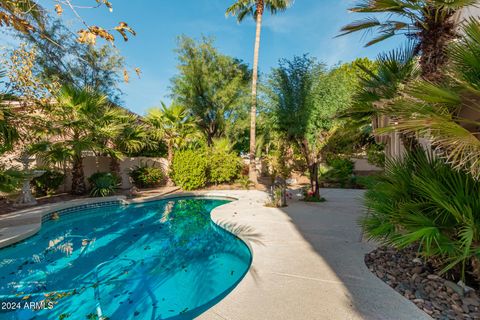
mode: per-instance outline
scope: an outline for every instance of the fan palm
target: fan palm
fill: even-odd
[[[401,97],[385,105],[379,112],[395,116],[396,122],[391,126],[381,129],[380,132],[398,130],[402,132],[418,134],[428,139],[437,150],[439,154],[443,156],[456,168],[462,168],[471,172],[475,177],[480,178],[480,136],[479,132],[480,124],[480,22],[471,20],[465,28],[465,36],[449,48],[449,56],[451,60],[451,68],[448,73],[448,84],[440,85],[421,80],[412,83]]]
[[[254,50],[254,55],[252,81],[252,103],[251,107],[250,144],[249,153],[250,163],[249,177],[252,182],[257,182],[256,167],[255,161],[256,145],[255,136],[256,138],[256,120],[258,69],[258,65],[260,41],[261,34],[262,20],[265,9],[267,9],[271,14],[275,14],[280,11],[285,11],[293,2],[293,0],[237,0],[234,4],[227,9],[226,14],[238,17],[237,18],[238,22],[242,22],[247,16],[252,16],[256,22],[256,34]]]
[[[178,104],[173,104],[167,107],[163,102],[161,108],[156,108],[149,110],[146,120],[149,125],[153,128],[153,135],[157,138],[165,141],[167,148],[167,159],[170,167],[172,164],[174,154],[174,150],[185,146],[189,142],[197,136],[196,124],[189,111],[186,107]]]
[[[377,31],[376,36],[365,45],[370,46],[396,35],[402,34],[416,41],[416,52],[421,54],[420,62],[423,78],[434,81],[442,78],[442,69],[447,61],[446,47],[456,36],[456,14],[465,7],[476,4],[479,0],[361,0],[349,11],[360,13],[367,13],[384,14],[385,19],[381,21],[375,17],[369,17],[344,26],[341,30],[343,35],[361,31]]]
[[[441,159],[419,150],[419,152],[409,153],[402,159],[391,160],[387,161],[384,175],[377,178],[371,189],[367,191],[365,197],[367,207],[372,209],[371,214],[360,221],[370,238],[401,248],[407,247],[413,244],[419,244],[419,252],[428,258],[434,258],[437,265],[441,268],[442,273],[453,269],[463,277],[467,272],[472,274],[478,282],[480,278],[480,263],[479,259],[480,247],[480,224],[479,217],[480,203],[478,195],[480,191],[480,185],[470,174],[455,170]]]
[[[48,161],[57,163],[70,162],[72,166],[72,185],[71,190],[73,194],[80,195],[86,193],[86,187],[83,163],[83,158],[86,152],[112,153],[111,147],[104,144],[109,137],[113,137],[120,132],[122,126],[114,121],[116,117],[116,112],[111,106],[106,96],[88,88],[78,88],[67,84],[61,89],[56,97],[57,102],[46,109],[51,118],[50,131],[52,135],[48,141],[36,144],[33,148]]]
[[[14,144],[20,137],[14,122],[15,116],[11,109],[4,105],[4,100],[6,96],[4,93],[0,93],[0,155],[12,149]],[[13,169],[3,170],[3,167],[0,167],[0,192],[10,192],[15,190],[19,185],[22,177],[21,173]],[[0,78],[3,78],[4,72],[0,69]]]
[[[111,172],[120,176],[120,165],[119,161],[123,156],[134,153],[140,152],[144,147],[148,147],[150,142],[148,138],[147,129],[145,125],[139,121],[138,116],[129,113],[125,110],[121,108],[113,108],[113,117],[105,120],[108,122],[103,125],[111,128],[106,133],[104,144],[107,152],[111,158],[110,167]],[[112,130],[112,126],[116,128],[116,130]]]
[[[381,54],[378,56],[373,70],[366,68],[361,65],[357,66],[364,71],[365,75],[359,77],[359,89],[354,96],[351,108],[342,113],[342,117],[347,117],[366,122],[370,121],[372,117],[380,114],[377,110],[383,104],[392,99],[396,98],[403,87],[410,81],[418,78],[419,74],[418,62],[414,54],[412,47],[408,47]]]
[[[5,103],[7,95],[0,92],[0,154],[11,149],[12,149],[14,142],[19,139],[19,133],[13,120],[15,119],[15,115],[11,109]],[[4,72],[0,69],[0,78],[3,78]]]

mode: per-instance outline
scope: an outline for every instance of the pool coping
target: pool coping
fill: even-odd
[[[90,198],[78,199],[50,204],[46,204],[39,206],[20,210],[0,216],[0,248],[6,247],[26,239],[36,234],[41,228],[43,222],[50,218],[47,216],[56,212],[60,212],[75,208],[80,208],[91,205],[98,205],[115,202],[124,203],[126,202],[126,196],[109,196],[111,197],[99,198]]]
[[[60,215],[65,211],[77,208],[80,210],[90,205],[95,205],[110,204],[114,202],[122,203],[126,205],[146,203],[155,201],[172,199],[186,197],[197,197],[220,198],[235,201],[239,199],[219,192],[205,191],[198,191],[196,192],[180,192],[171,194],[129,199],[125,196],[112,196],[101,198],[90,198],[78,199],[39,206],[20,210],[0,216],[0,249],[12,245],[28,238],[36,234],[42,228],[42,222],[51,219],[51,215],[60,211]],[[238,237],[244,242],[251,248],[246,240]],[[211,214],[212,221],[218,224],[213,218],[213,214]]]

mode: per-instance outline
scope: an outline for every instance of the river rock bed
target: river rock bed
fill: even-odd
[[[428,267],[424,263],[417,255],[414,248],[399,250],[387,247],[381,247],[365,255],[365,262],[370,271],[405,297],[410,300],[434,319],[459,319],[480,319],[480,304],[479,293],[475,290],[461,284],[450,281],[430,272]]]

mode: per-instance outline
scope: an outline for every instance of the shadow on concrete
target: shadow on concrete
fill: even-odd
[[[322,196],[328,200],[322,203],[309,203],[301,201],[299,190],[289,190],[294,194],[293,199],[288,202],[288,206],[279,209],[287,214],[295,228],[317,254],[328,266],[338,279],[348,291],[347,299],[361,317],[367,319],[398,320],[431,319],[412,303],[396,292],[370,272],[364,262],[364,255],[374,249],[375,245],[366,241],[362,241],[362,230],[357,221],[365,212],[362,204],[363,190],[343,189],[322,189]],[[325,279],[332,277],[325,273]],[[317,274],[321,280],[322,274]]]

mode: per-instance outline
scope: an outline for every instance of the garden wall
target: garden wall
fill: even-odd
[[[367,159],[361,158],[353,158],[351,159],[354,163],[354,172],[358,174],[379,172],[383,171],[383,168],[378,167],[369,163]]]
[[[119,161],[120,165],[121,181],[120,189],[127,190],[132,187],[128,173],[129,173],[130,169],[143,164],[154,167],[161,167],[165,173],[168,168],[168,161],[164,158],[140,157],[126,157]],[[97,172],[110,172],[110,166],[111,158],[99,156],[88,156],[83,159],[84,170],[86,178]],[[65,184],[66,185],[61,186],[59,191],[68,192],[71,188],[71,174],[68,169]]]

